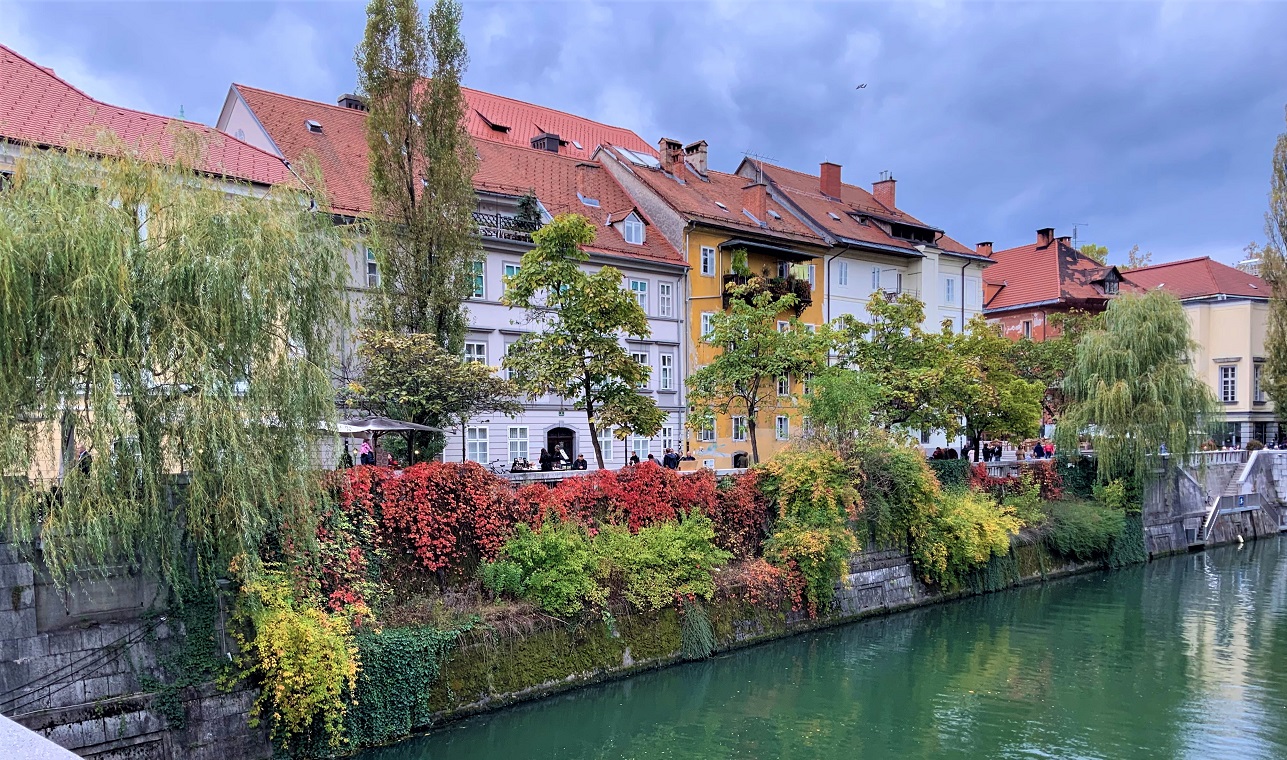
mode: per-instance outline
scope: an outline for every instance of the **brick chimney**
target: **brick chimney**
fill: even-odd
[[[682,145],[678,140],[667,138],[661,138],[658,142],[658,151],[660,155],[660,159],[661,167],[666,171],[673,174],[682,164],[684,152]]]
[[[976,244],[976,253],[983,256],[991,257],[993,252],[993,242],[980,242]]]
[[[1054,240],[1054,228],[1042,228],[1037,231],[1037,247],[1048,247]]]
[[[767,224],[767,186],[759,181],[744,186],[743,191],[743,208],[750,213],[762,224]]]
[[[820,163],[820,191],[825,195],[838,199],[842,197],[842,192],[841,165],[828,161]]]
[[[895,189],[896,181],[891,175],[873,183],[873,194],[876,200],[888,208],[892,210],[896,208],[895,197]]]
[[[704,175],[707,173],[708,159],[708,143],[704,140],[700,140],[684,146],[683,150],[689,164],[699,173]]]
[[[592,172],[598,168],[597,164],[590,162],[582,161],[577,163],[576,168],[576,189],[579,196],[584,197],[592,197],[589,189],[592,177]]]
[[[1071,247],[1071,236],[1061,236],[1056,238],[1057,242],[1065,246]]]

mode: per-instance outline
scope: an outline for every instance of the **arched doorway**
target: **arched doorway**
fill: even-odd
[[[547,433],[547,441],[546,448],[552,456],[558,457],[558,446],[564,452],[569,462],[576,457],[575,440],[575,431],[565,427],[551,428]]]
[[[745,468],[749,467],[749,456],[747,452],[741,451],[733,452],[732,459],[732,468]]]

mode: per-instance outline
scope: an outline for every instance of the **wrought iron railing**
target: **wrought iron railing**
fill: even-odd
[[[531,221],[498,213],[493,214],[477,211],[473,213],[473,218],[478,227],[479,234],[485,237],[528,242],[532,241],[531,234],[542,227],[542,223],[535,221]]]

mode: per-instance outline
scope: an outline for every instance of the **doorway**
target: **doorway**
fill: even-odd
[[[547,433],[547,450],[552,456],[559,457],[558,452],[560,447],[569,462],[575,458],[576,452],[574,445],[575,441],[575,432],[571,429],[564,427],[551,428]]]

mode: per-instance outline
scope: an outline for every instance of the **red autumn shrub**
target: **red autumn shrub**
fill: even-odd
[[[781,609],[788,605],[795,612],[804,608],[804,595],[805,583],[803,575],[792,567],[786,569],[772,564],[762,558],[757,557],[731,564],[721,570],[716,576],[719,593],[726,598],[742,600],[751,605],[771,609]]]
[[[720,484],[712,499],[703,503],[705,512],[715,525],[715,544],[738,557],[750,557],[758,555],[764,538],[768,517],[768,505],[759,486],[757,471],[752,470],[726,478]],[[714,475],[707,471],[706,475],[714,485]]]
[[[1048,501],[1059,500],[1063,495],[1063,481],[1053,459],[1044,461],[1020,463],[1020,474],[1016,476],[997,477],[989,475],[985,463],[980,463],[971,468],[970,487],[976,490],[988,492],[999,500],[1023,490],[1025,478],[1039,485],[1041,498]]]

